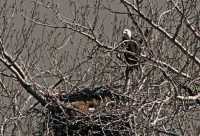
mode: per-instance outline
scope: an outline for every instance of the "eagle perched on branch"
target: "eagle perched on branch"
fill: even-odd
[[[132,38],[131,30],[127,29],[124,29],[123,33],[122,40],[124,43],[127,51],[134,53],[135,55],[128,53],[124,53],[124,54],[126,61],[128,64],[133,66],[134,65],[136,66],[138,64],[138,60],[137,55],[140,55],[141,51],[141,47],[139,47],[137,42]]]
[[[125,29],[124,28],[122,37],[122,41],[124,44],[127,51],[129,51],[124,53],[124,55],[125,59],[128,65],[125,72],[126,79],[128,80],[128,77],[129,73],[133,71],[133,69],[134,67],[137,71],[139,68],[139,61],[138,57],[141,53],[141,47],[139,47],[138,42],[133,39],[132,35],[131,30],[127,29]],[[132,52],[134,54],[132,54],[127,52]]]

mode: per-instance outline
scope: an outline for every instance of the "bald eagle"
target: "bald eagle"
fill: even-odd
[[[125,47],[127,51],[132,52],[135,54],[125,53],[124,52],[125,59],[128,64],[129,65],[131,66],[129,67],[133,67],[137,68],[138,62],[138,57],[136,56],[140,55],[141,51],[141,47],[139,47],[137,42],[134,40],[133,40],[131,32],[132,31],[128,29],[124,29],[122,37],[122,41],[124,41]]]
[[[125,74],[126,78],[127,81],[128,79],[129,73],[133,71],[134,67],[137,70],[139,70],[139,64],[138,55],[142,54],[141,53],[141,46],[140,48],[136,40],[133,39],[132,35],[131,30],[127,29],[124,29],[123,32],[122,36],[122,40],[125,46],[125,49],[130,52],[132,52],[135,54],[131,54],[127,52],[124,53],[124,55],[125,59],[128,65],[126,68]]]
[[[139,63],[139,59],[138,57],[141,53],[141,46],[139,46],[143,43],[139,41],[138,40],[137,38],[133,38],[132,35],[131,30],[127,29],[124,29],[122,35],[122,42],[124,45],[126,50],[129,51],[124,53],[124,57],[127,64],[127,66],[125,72],[125,84],[124,89],[127,89],[129,83],[127,82],[130,82],[129,77],[129,75],[133,70],[134,69],[138,71],[139,71],[140,68]],[[127,52],[132,52],[134,54],[132,54]]]

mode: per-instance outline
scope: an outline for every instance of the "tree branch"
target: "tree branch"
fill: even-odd
[[[0,57],[0,61],[15,75],[18,81],[25,90],[30,94],[43,105],[47,105],[46,104],[45,98],[44,98],[41,93],[37,92],[36,85],[34,85],[34,84],[27,81],[27,78],[21,67],[15,62],[13,61],[14,59],[5,51],[3,47],[2,42],[0,43],[1,49],[1,56],[3,57]]]
[[[160,26],[154,23],[153,20],[149,19],[148,17],[143,14],[145,13],[143,13],[136,8],[136,6],[126,0],[121,0],[121,1],[125,6],[127,5],[131,7],[132,9],[133,10],[139,14],[141,18],[145,20],[147,22],[154,28],[160,32],[165,35],[165,37],[171,41],[173,43],[187,56],[191,59],[200,67],[200,62],[199,58],[198,58],[195,56],[184,47],[183,46],[180,42],[176,39]]]

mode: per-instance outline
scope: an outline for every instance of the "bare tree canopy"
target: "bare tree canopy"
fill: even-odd
[[[200,122],[199,118],[200,102],[200,7],[200,0],[83,0],[0,0],[0,123],[0,136],[25,136],[29,135],[40,136],[70,136],[74,135],[103,136],[136,136],[140,135],[171,136],[200,136]]]

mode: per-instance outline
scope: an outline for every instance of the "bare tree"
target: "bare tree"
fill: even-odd
[[[199,112],[200,96],[199,87],[200,61],[199,57],[200,33],[200,2],[196,0],[187,1],[183,0],[156,1],[130,0],[84,0],[80,1],[72,0],[65,1],[43,0],[0,0],[0,84],[1,88],[0,93],[0,132],[0,136],[15,135],[44,135],[48,136],[83,135],[161,135],[178,136],[199,135]],[[141,54],[127,51],[121,34],[125,28],[131,29],[134,43],[140,44]],[[137,57],[141,70],[131,70],[130,75],[129,87],[124,90],[126,82],[126,68],[130,65],[125,62],[124,54],[129,54]],[[91,104],[89,100],[83,101],[87,97],[93,97],[92,102],[95,109],[91,111],[79,109],[88,108]],[[77,104],[78,109],[72,105]],[[107,94],[105,98],[101,95]]]

